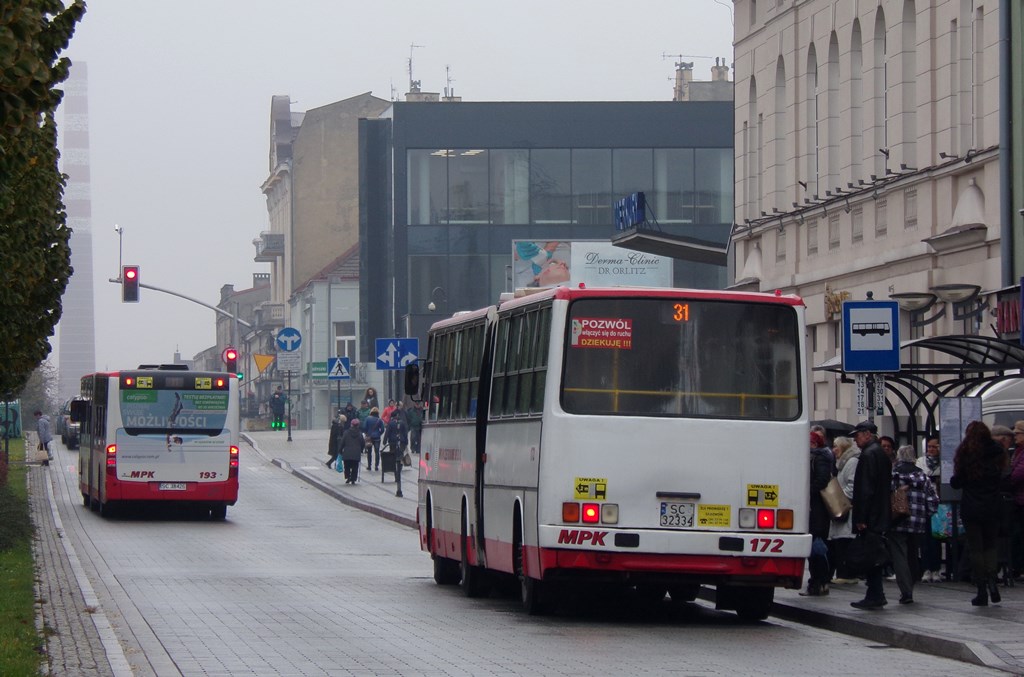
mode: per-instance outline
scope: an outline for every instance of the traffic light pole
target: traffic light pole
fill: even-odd
[[[235,315],[218,307],[201,301],[178,292],[143,283],[139,283],[139,287],[157,291],[181,298],[205,307],[234,320],[247,328],[252,329],[252,324],[240,319]],[[120,279],[111,278],[107,281],[120,285],[124,282]]]

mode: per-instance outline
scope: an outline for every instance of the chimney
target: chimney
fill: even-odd
[[[689,101],[689,84],[692,80],[693,74],[693,62],[676,62],[676,66],[675,83],[673,95],[673,101]]]
[[[725,82],[729,81],[729,74],[730,68],[725,63],[724,58],[716,57],[715,64],[712,68],[712,81],[715,82],[723,81]]]

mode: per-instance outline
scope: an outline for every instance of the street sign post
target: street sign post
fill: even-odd
[[[900,348],[898,304],[894,301],[844,301],[843,306],[843,372],[848,373],[867,373],[896,372],[900,371]]]
[[[377,338],[375,342],[376,368],[380,370],[401,370],[418,359],[418,338]]]
[[[292,426],[291,407],[291,373],[300,371],[301,365],[301,356],[298,350],[302,341],[301,333],[293,327],[283,327],[276,336],[278,370],[284,370],[287,374],[288,398],[288,421],[287,428],[288,434],[287,441],[292,442],[291,430]]]
[[[341,380],[347,380],[351,381],[351,373],[350,358],[346,357],[329,357],[327,367],[327,379],[337,382],[337,401],[339,408],[341,403]]]

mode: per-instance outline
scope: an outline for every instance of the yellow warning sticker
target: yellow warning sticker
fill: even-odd
[[[584,477],[576,477],[573,486],[574,498],[578,500],[606,500],[608,479],[606,478]]]
[[[778,507],[779,486],[772,484],[747,484],[747,497],[746,502],[748,506],[763,506]]]
[[[711,505],[699,504],[697,507],[698,511],[697,516],[697,525],[704,527],[728,527],[731,523],[731,505]]]

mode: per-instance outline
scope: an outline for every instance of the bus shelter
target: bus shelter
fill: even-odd
[[[952,335],[912,339],[901,343],[899,372],[884,374],[886,395],[885,409],[894,422],[894,438],[913,443],[923,435],[931,435],[937,431],[939,420],[939,401],[946,397],[982,396],[987,390],[1004,381],[1024,378],[1024,346],[1001,338],[972,335]],[[813,370],[832,372],[845,384],[855,382],[842,369],[842,356],[838,355],[822,364],[815,366]]]

